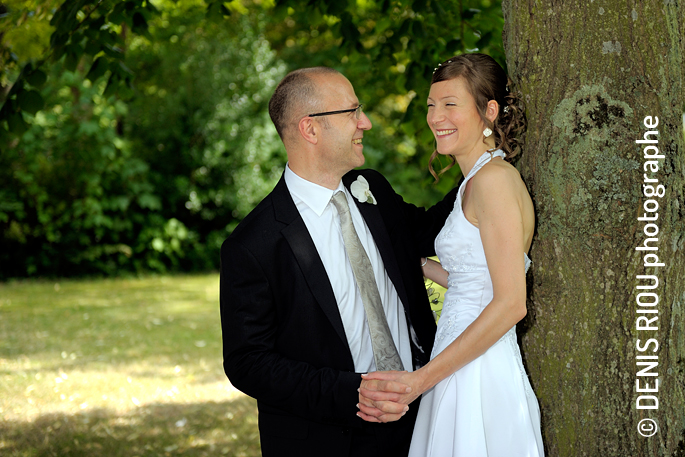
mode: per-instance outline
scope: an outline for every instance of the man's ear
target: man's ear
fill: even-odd
[[[319,127],[317,123],[310,117],[304,117],[299,121],[298,126],[298,130],[300,135],[308,142],[314,144],[318,144],[319,134]]]
[[[494,100],[490,100],[487,105],[485,114],[487,119],[494,123],[498,115],[499,111],[499,104]]]

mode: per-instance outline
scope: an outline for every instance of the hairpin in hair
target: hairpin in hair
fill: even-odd
[[[442,63],[438,63],[438,67],[434,68],[434,73],[439,69],[442,65]],[[449,60],[444,63],[447,64],[448,64],[452,62],[453,61]]]
[[[503,112],[507,113],[509,112],[509,108],[510,107],[506,106],[503,108]]]

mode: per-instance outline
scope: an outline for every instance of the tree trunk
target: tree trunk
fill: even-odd
[[[529,275],[529,312],[521,327],[523,356],[542,410],[543,435],[548,456],[685,456],[685,199],[685,144],[682,113],[685,106],[685,7],[682,0],[607,1],[504,0],[503,7],[505,21],[504,38],[509,74],[526,104],[528,128],[524,150],[518,166],[536,204],[537,227],[532,249],[533,266]],[[642,419],[653,419],[659,428],[651,438],[639,434],[649,435],[649,423]],[[636,386],[654,389],[658,381],[658,392],[636,392]],[[637,409],[638,396],[641,406],[658,405],[658,409]],[[659,143],[635,143],[646,138]],[[645,266],[645,262],[664,264],[660,266]],[[644,154],[664,157],[649,160]]]

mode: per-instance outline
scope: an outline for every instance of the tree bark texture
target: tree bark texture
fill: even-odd
[[[526,107],[528,123],[525,147],[518,165],[536,206],[537,226],[531,253],[533,264],[528,279],[528,315],[520,326],[523,356],[542,410],[543,436],[548,456],[685,456],[685,142],[683,130],[685,103],[685,6],[682,0],[504,0],[503,7],[505,21],[504,40],[509,74]],[[642,419],[653,419],[659,428],[652,437],[642,437],[637,430]],[[658,409],[637,409],[638,395],[657,396]],[[639,356],[657,356],[658,364],[640,375]],[[664,185],[665,194],[648,198],[646,185]],[[656,289],[637,289],[649,281],[636,275],[656,276]],[[645,116],[658,117],[658,126],[650,129],[644,126]],[[658,378],[658,392],[638,393],[635,386],[655,388]],[[658,139],[658,143],[635,143],[656,129],[647,139]],[[645,254],[657,255],[646,260],[665,266],[645,266]],[[651,338],[655,339],[644,352],[637,349]],[[649,163],[644,154],[665,156]],[[637,220],[641,216],[655,217],[655,221]],[[654,306],[637,304],[657,300]],[[646,325],[639,317],[654,319]],[[635,250],[646,245],[653,250]],[[645,244],[648,237],[659,238]]]

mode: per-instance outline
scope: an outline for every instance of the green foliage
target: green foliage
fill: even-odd
[[[146,164],[133,156],[127,142],[117,136],[116,119],[127,111],[122,102],[111,104],[98,94],[104,84],[92,85],[77,73],[61,71],[61,65],[53,65],[51,83],[41,92],[52,109],[38,112],[29,125],[17,146],[4,152],[0,158],[0,173],[3,184],[0,211],[0,226],[3,230],[0,276],[22,276],[27,274],[92,273],[113,273],[131,259],[133,253],[141,250],[143,241],[134,233],[149,222],[149,216],[142,213],[152,188],[145,178]]]
[[[64,60],[50,66],[49,77],[40,69],[18,82],[43,88],[22,91],[17,101],[23,107],[16,123],[24,121],[21,138],[0,157],[2,187],[0,191],[0,277],[35,275],[111,274],[123,271],[217,269],[220,245],[233,228],[275,184],[285,164],[285,153],[266,113],[266,101],[285,70],[258,31],[265,25],[255,16],[236,16],[227,23],[204,21],[205,7],[186,1],[167,9],[162,3],[160,14],[150,21],[147,35],[130,38],[126,65],[137,73],[136,95],[127,102],[114,98],[108,91],[109,83],[101,77],[103,57],[82,59],[73,71],[64,71]]]
[[[34,114],[44,106],[39,94],[26,86],[43,80],[40,69],[46,61],[62,62],[68,71],[74,71],[83,58],[92,59],[88,78],[93,82],[107,75],[106,96],[119,92],[124,97],[130,96],[132,73],[123,63],[126,29],[138,34],[146,34],[148,18],[156,13],[156,8],[147,0],[130,0],[122,2],[99,0],[72,0],[63,2],[51,15],[50,9],[52,2],[13,2],[8,6],[14,27],[11,30],[8,45],[3,46],[0,50],[5,66],[11,70],[21,66],[21,70],[6,96],[0,109],[0,139],[5,139],[0,145],[0,149],[7,149],[14,144],[9,141],[11,135],[20,136],[26,131],[24,113]],[[42,58],[35,64],[21,62],[15,51],[23,52],[23,59],[35,60],[38,54]],[[48,51],[42,54],[46,32],[51,29]],[[27,17],[38,13],[39,19],[28,22]],[[16,33],[22,28],[27,30],[22,36]],[[3,86],[7,83],[8,78],[6,73],[3,77]],[[50,14],[49,28],[45,23]]]
[[[150,166],[148,177],[160,196],[164,218],[176,218],[196,232],[201,241],[209,262],[204,267],[216,266],[220,245],[237,223],[273,188],[285,165],[285,151],[268,117],[266,104],[275,86],[285,72],[284,64],[277,61],[267,42],[259,33],[264,21],[244,16],[231,17],[225,23],[208,21],[198,28],[206,11],[201,8],[165,11],[158,21],[151,25],[151,39],[137,39],[132,42],[129,61],[137,76],[137,96],[129,105],[129,114],[125,127],[125,135],[131,139],[132,146]]]
[[[60,0],[5,0],[0,5],[0,14],[2,27],[0,29],[0,90],[0,101],[4,100],[7,88],[15,81],[22,68],[26,63],[40,59],[49,52],[49,38],[53,30],[50,24],[51,13],[59,4]],[[32,81],[28,83],[35,85]]]

